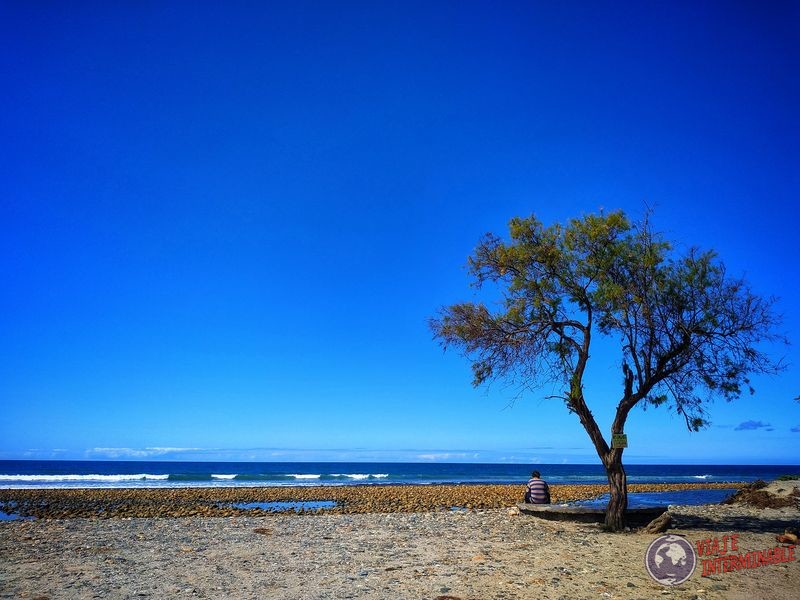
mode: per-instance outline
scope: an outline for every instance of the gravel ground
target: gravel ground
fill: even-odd
[[[644,552],[657,535],[631,532],[617,534],[605,533],[598,526],[541,520],[537,518],[511,514],[505,509],[447,512],[297,515],[281,514],[256,517],[213,517],[37,520],[0,523],[0,597],[37,599],[124,598],[263,598],[267,599],[336,598],[454,598],[465,599],[564,598],[763,598],[767,589],[771,597],[796,598],[800,580],[797,561],[706,577],[698,570],[681,586],[664,587],[651,580],[644,567]],[[671,533],[684,534],[690,542],[738,532],[740,552],[776,547],[775,534],[797,524],[800,514],[796,508],[754,509],[742,506],[717,505],[698,507],[670,507],[675,520]]]
[[[324,511],[333,514],[419,512],[448,510],[453,507],[472,509],[507,508],[523,500],[525,485],[354,485],[347,486],[271,487],[243,487],[87,489],[0,489],[0,510],[40,518],[67,519],[71,518],[214,517],[254,516],[264,511],[234,508],[234,503],[308,502],[333,501],[337,506]],[[608,485],[551,485],[552,503],[558,503],[596,497],[608,492]],[[729,488],[742,487],[737,483],[699,483],[695,484],[632,484],[628,486],[630,493]]]

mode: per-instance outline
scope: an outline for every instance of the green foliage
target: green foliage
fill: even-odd
[[[783,339],[774,332],[779,321],[772,311],[773,301],[756,296],[742,279],[731,278],[714,252],[694,249],[679,255],[667,241],[653,231],[648,220],[633,224],[621,211],[573,219],[566,224],[545,225],[534,216],[510,220],[508,242],[488,233],[479,243],[468,262],[474,286],[494,283],[502,294],[501,310],[491,311],[484,304],[466,303],[447,306],[430,325],[445,347],[455,347],[471,359],[475,386],[497,378],[520,382],[526,387],[553,382],[561,386],[562,397],[570,409],[584,415],[582,422],[588,431],[594,422],[584,404],[582,380],[593,334],[618,339],[624,359],[625,380],[616,412],[620,428],[633,405],[668,405],[684,417],[688,428],[695,431],[707,425],[704,405],[715,396],[729,401],[751,390],[749,374],[780,371],[781,365],[772,361],[760,348],[763,343]],[[599,453],[604,446],[593,436]]]
[[[800,474],[785,474],[776,478],[777,481],[790,481],[799,480],[800,478]]]

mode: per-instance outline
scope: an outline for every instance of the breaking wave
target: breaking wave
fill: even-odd
[[[146,480],[166,480],[171,476],[167,474],[112,474],[108,475],[94,474],[75,474],[53,475],[40,475],[0,475],[0,481],[48,482],[78,482],[82,481],[91,482],[116,482]]]

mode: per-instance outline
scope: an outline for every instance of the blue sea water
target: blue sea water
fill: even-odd
[[[44,488],[195,487],[359,485],[402,484],[455,484],[492,483],[503,484],[524,483],[534,468],[541,471],[543,478],[554,484],[603,484],[607,481],[601,464],[480,464],[446,463],[246,462],[92,461],[0,461],[0,488]],[[626,465],[628,483],[748,482],[758,479],[769,480],[783,474],[800,473],[799,465]]]
[[[718,504],[735,492],[735,489],[727,488],[725,489],[712,489],[684,490],[660,492],[637,492],[628,494],[628,507],[633,508],[641,508],[672,505]],[[609,494],[604,494],[596,498],[572,502],[573,505],[595,508],[605,508],[609,501]]]

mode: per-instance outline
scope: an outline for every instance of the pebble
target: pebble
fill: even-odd
[[[335,507],[326,509],[302,510],[302,517],[315,518],[327,514],[454,512],[462,516],[486,509],[506,508],[508,516],[517,516],[516,504],[521,501],[525,485],[474,485],[388,486],[358,485],[352,486],[280,487],[78,489],[0,489],[0,509],[27,517],[59,519],[86,518],[173,518],[258,516],[272,514],[271,510],[235,508],[235,503],[303,502],[332,501],[337,503]],[[606,493],[608,489],[606,485],[551,485],[551,495],[553,503],[594,498]],[[740,484],[699,483],[695,484],[630,484],[629,492],[645,492],[736,487]],[[292,507],[278,507],[275,512],[295,512]]]
[[[309,515],[240,512],[222,519],[212,510],[209,516],[98,518],[90,509],[92,502],[118,501],[130,514],[155,512],[173,499],[187,505],[252,494],[256,498],[324,497],[331,489],[266,490],[262,488],[200,491],[163,496],[164,490],[142,490],[121,494],[51,494],[49,489],[21,495],[19,490],[2,490],[0,497],[37,498],[54,504],[43,512],[80,510],[90,517],[0,522],[0,576],[4,597],[66,599],[81,597],[133,598],[140,597],[256,598],[298,600],[305,598],[434,598],[439,594],[460,598],[544,598],[655,597],[662,592],[687,599],[702,582],[708,593],[733,597],[757,597],[759,590],[769,589],[772,596],[791,598],[800,587],[800,569],[769,567],[722,575],[714,583],[695,574],[692,586],[676,590],[661,590],[643,568],[644,551],[657,535],[634,532],[611,534],[594,525],[547,521],[527,516],[508,516],[508,507],[489,508],[484,504],[512,501],[521,486],[444,486],[449,489],[419,490],[422,486],[385,486],[388,490],[365,486],[356,492],[336,490],[336,499],[352,510],[346,514],[330,511]],[[791,508],[761,509],[737,505],[670,507],[675,522],[670,530],[695,541],[730,531],[740,532],[739,548],[753,550],[774,546],[774,534],[800,521],[800,511]],[[475,510],[455,512],[449,510],[469,495]],[[406,503],[433,508],[410,513],[397,510]]]

